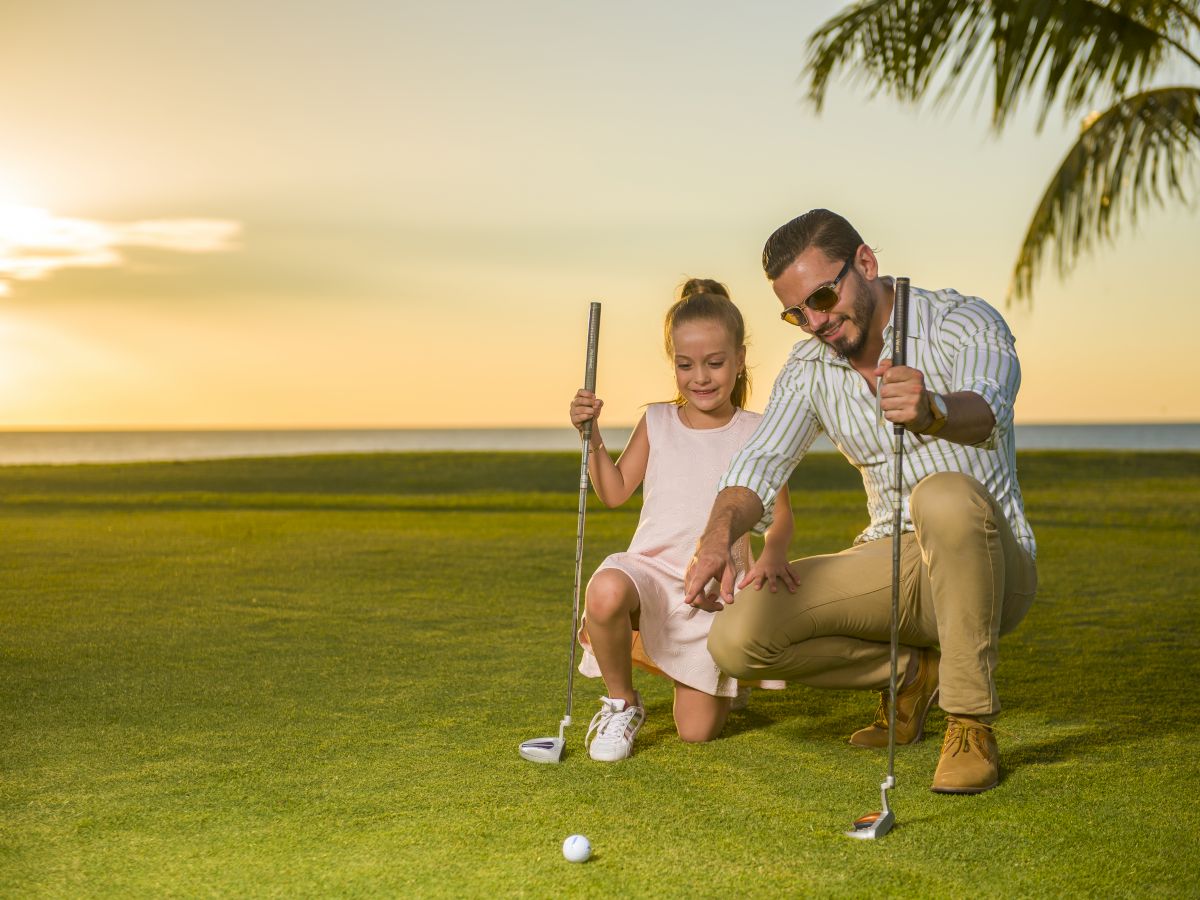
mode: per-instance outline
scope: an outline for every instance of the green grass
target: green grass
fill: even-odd
[[[590,762],[581,743],[602,685],[578,677],[566,761],[542,767],[518,759],[517,743],[555,730],[562,708],[575,536],[576,458],[570,454],[423,454],[0,470],[0,684],[0,882],[6,895],[533,896],[1193,895],[1200,872],[1196,700],[1200,686],[1200,454],[1023,454],[1022,480],[1040,548],[1041,593],[1027,621],[1001,645],[1003,784],[976,798],[930,794],[938,739],[898,751],[897,830],[883,841],[866,845],[841,836],[853,817],[876,806],[884,758],[847,747],[845,737],[873,713],[872,696],[798,688],[759,693],[716,743],[684,746],[672,732],[669,684],[640,675],[650,714],[634,759],[612,766]],[[864,524],[865,503],[858,475],[838,457],[811,457],[794,477],[798,553],[842,548]],[[589,515],[585,566],[626,545],[638,517],[636,505]],[[558,847],[571,832],[587,833],[597,851],[588,865],[566,864]]]

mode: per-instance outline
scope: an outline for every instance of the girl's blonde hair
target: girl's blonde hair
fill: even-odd
[[[680,287],[680,299],[671,306],[666,315],[664,330],[665,349],[668,358],[673,360],[675,353],[673,330],[678,326],[687,322],[706,320],[715,320],[724,326],[732,337],[735,347],[740,348],[745,345],[745,328],[742,315],[730,298],[728,290],[722,283],[709,279],[691,278]],[[744,365],[742,371],[737,375],[730,399],[734,408],[744,408],[749,399],[751,386],[748,368]],[[679,407],[687,401],[678,393],[672,402]]]

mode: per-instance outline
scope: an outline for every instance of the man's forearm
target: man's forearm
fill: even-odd
[[[719,493],[714,503],[707,526],[700,541],[701,546],[716,542],[726,549],[747,532],[761,519],[764,511],[762,502],[756,493],[746,487],[732,486],[726,488]]]
[[[985,441],[991,433],[995,425],[995,416],[987,401],[977,393],[966,391],[941,394],[946,404],[948,413],[945,426],[935,435],[941,439],[965,445],[973,445]]]

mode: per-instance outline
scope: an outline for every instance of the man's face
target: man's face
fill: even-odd
[[[839,300],[833,308],[825,312],[815,311],[805,306],[804,313],[809,325],[801,327],[844,357],[851,358],[866,344],[875,310],[875,300],[855,263],[837,286]],[[773,282],[773,288],[784,308],[802,305],[815,289],[837,277],[845,259],[832,260],[818,249],[810,246]]]

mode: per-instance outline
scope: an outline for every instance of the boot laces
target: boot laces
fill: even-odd
[[[990,759],[985,735],[992,733],[989,725],[976,722],[966,722],[951,716],[947,718],[947,727],[942,750],[943,755],[948,753],[952,756],[956,756],[960,753],[975,753],[985,760]]]
[[[877,708],[873,725],[885,730],[889,727],[888,710],[888,705],[889,691],[885,690],[879,692],[879,704]]]

